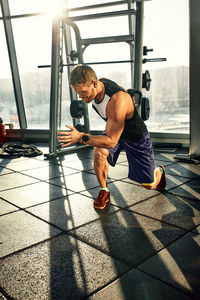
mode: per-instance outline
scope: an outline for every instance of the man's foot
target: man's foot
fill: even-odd
[[[165,171],[165,167],[162,165],[158,167],[163,170],[161,171],[162,173],[161,179],[156,188],[156,190],[161,191],[165,190],[166,184]]]
[[[106,203],[109,202],[110,198],[110,193],[104,190],[100,190],[99,194],[97,198],[94,202],[94,208],[99,209],[104,209],[106,207]]]

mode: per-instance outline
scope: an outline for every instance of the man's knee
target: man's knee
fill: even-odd
[[[107,159],[107,158],[109,154],[108,150],[104,148],[98,148],[97,146],[94,150],[94,160],[103,160]]]

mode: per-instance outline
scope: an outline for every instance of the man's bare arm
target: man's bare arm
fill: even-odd
[[[127,114],[129,110],[130,103],[130,96],[124,92],[120,92],[114,95],[113,95],[108,104],[107,109],[107,115],[108,119],[106,125],[106,129],[105,131],[106,135],[100,135],[96,136],[88,134],[89,140],[86,144],[96,147],[105,148],[109,149],[114,147],[117,143],[122,133],[124,128],[124,124]],[[65,126],[72,130],[65,132],[58,132],[58,142],[63,143],[62,148],[70,145],[81,141],[82,135],[86,133],[78,132],[73,126]]]

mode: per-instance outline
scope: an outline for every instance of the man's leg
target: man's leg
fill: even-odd
[[[101,188],[106,188],[107,186],[107,177],[109,169],[109,165],[107,159],[108,155],[109,157],[109,152],[107,149],[101,148],[97,148],[97,146],[94,150],[94,169],[98,180]]]
[[[126,152],[129,165],[129,172],[128,177],[133,180],[139,183],[144,187],[151,190],[154,189],[160,190],[164,190],[166,186],[165,171],[164,166],[160,166],[155,169],[155,165],[153,149],[149,134],[147,131],[140,140],[132,145],[124,144],[124,148]]]
[[[151,190],[156,189],[161,191],[165,189],[166,185],[165,173],[165,169],[164,166],[159,166],[161,167],[157,167],[154,172],[155,179],[153,183],[151,184],[142,184],[142,186],[146,188]]]
[[[99,194],[97,198],[94,202],[94,208],[99,209],[103,209],[106,207],[106,203],[109,202],[110,198],[109,189],[108,191],[107,184],[107,178],[109,167],[107,159],[108,155],[109,157],[109,152],[107,149],[101,148],[95,148],[94,151],[94,169],[101,188]]]

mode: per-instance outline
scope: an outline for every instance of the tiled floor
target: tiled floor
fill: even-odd
[[[59,299],[74,300],[85,299],[100,300],[173,300],[200,299],[200,165],[193,165],[185,163],[178,163],[174,161],[174,151],[155,151],[156,163],[165,165],[167,174],[167,185],[166,192],[162,193],[147,190],[127,178],[128,168],[125,152],[121,154],[116,168],[110,168],[108,185],[111,192],[111,203],[104,211],[98,211],[93,208],[93,199],[98,193],[98,183],[93,170],[93,151],[89,148],[57,159],[48,160],[41,156],[34,158],[19,158],[11,160],[1,159],[0,164],[0,299],[9,299],[26,300],[30,299],[49,300]]]

